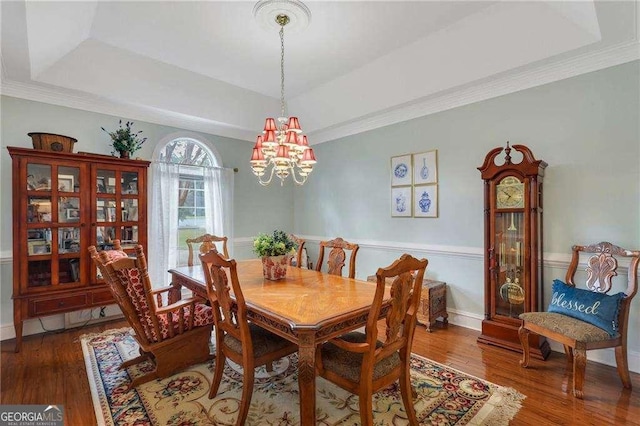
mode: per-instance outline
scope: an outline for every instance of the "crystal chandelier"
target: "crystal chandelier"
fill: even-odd
[[[284,89],[284,27],[291,21],[290,13],[297,22],[304,21],[308,22],[310,15],[309,9],[299,1],[289,0],[265,0],[257,3],[254,8],[254,16],[260,18],[271,13],[277,13],[274,20],[280,28],[281,56],[280,66],[281,74],[281,116],[276,119],[267,117],[262,134],[257,137],[250,162],[253,173],[258,177],[258,182],[264,186],[269,185],[275,174],[280,180],[283,186],[287,176],[291,176],[294,182],[299,185],[303,185],[312,171],[316,160],[313,149],[309,147],[307,137],[303,134],[297,117],[286,117],[285,112]]]

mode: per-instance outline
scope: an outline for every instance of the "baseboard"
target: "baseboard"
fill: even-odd
[[[474,330],[479,331],[481,330],[482,323],[483,317],[476,314],[461,311],[454,309],[447,308],[448,318],[448,322],[455,325]]]
[[[98,307],[71,312],[64,314],[64,318],[65,328],[72,328],[81,327],[86,325],[90,325],[125,317],[118,305],[109,305],[102,307]]]
[[[70,312],[71,313],[52,315],[38,318],[23,320],[23,337],[42,333],[80,327],[121,318],[123,318],[123,314],[117,305],[107,305],[105,311],[105,316],[100,318],[100,307]],[[14,324],[0,324],[0,340],[2,341],[16,338]]]

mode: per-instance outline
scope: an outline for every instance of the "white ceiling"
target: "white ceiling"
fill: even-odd
[[[296,34],[285,35],[285,94],[290,115],[297,115],[312,144],[328,140],[640,58],[637,26],[640,14],[637,1],[548,1],[493,2],[473,1],[307,1],[312,14],[310,26]],[[25,98],[250,140],[260,131],[265,117],[279,114],[280,70],[280,44],[277,32],[266,32],[252,17],[254,2],[236,1],[213,2],[93,1],[5,1],[1,3],[2,45],[2,94]]]

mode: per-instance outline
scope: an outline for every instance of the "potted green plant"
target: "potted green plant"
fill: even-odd
[[[113,149],[111,153],[114,156],[117,151],[121,158],[130,158],[132,154],[139,150],[147,139],[146,137],[141,137],[142,131],[135,132],[132,130],[133,122],[127,121],[123,127],[122,120],[119,120],[119,128],[112,132],[107,131],[103,126],[101,129],[110,135]]]
[[[254,240],[253,251],[262,258],[264,278],[271,280],[277,280],[285,278],[290,257],[295,252],[297,245],[285,231],[276,230],[271,234],[260,233]]]

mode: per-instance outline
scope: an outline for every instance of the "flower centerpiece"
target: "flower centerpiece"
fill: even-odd
[[[143,144],[147,139],[140,136],[142,131],[135,132],[132,130],[133,122],[127,121],[123,128],[122,120],[119,120],[119,128],[112,132],[107,131],[103,126],[101,129],[110,135],[113,149],[111,153],[113,156],[117,151],[121,158],[130,158],[131,155],[141,148]]]
[[[278,280],[284,278],[286,274],[290,256],[295,252],[297,245],[284,231],[276,230],[271,234],[260,234],[254,239],[253,250],[256,254],[262,258],[264,278],[271,280]]]

